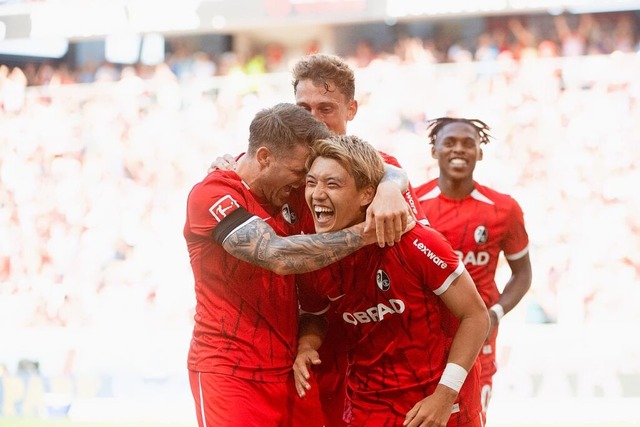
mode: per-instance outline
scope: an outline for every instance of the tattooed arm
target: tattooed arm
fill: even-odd
[[[298,235],[286,237],[278,236],[272,228],[265,222],[257,217],[253,216],[227,235],[222,242],[223,248],[229,253],[239,259],[261,267],[282,275],[308,272],[319,269],[335,262],[363,247],[376,241],[375,230],[365,233],[363,223],[335,232],[304,235]]]

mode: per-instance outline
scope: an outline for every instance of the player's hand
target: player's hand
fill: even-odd
[[[452,407],[458,393],[446,386],[439,384],[433,394],[416,403],[412,409],[407,414],[403,426],[408,427],[445,427],[447,424],[451,415]]]
[[[299,348],[299,346],[297,355],[293,365],[294,380],[297,393],[301,398],[306,395],[306,391],[311,389],[311,386],[308,381],[310,377],[309,367],[313,365],[319,365],[321,362],[318,352],[310,347]]]
[[[364,222],[352,227],[359,229],[358,232],[361,232],[364,239],[366,245],[378,243],[380,247],[384,247],[385,243],[379,244],[379,236],[377,233],[378,230],[374,227],[368,228],[366,222]],[[411,230],[417,223],[414,216],[410,212],[407,206],[407,222],[405,227],[400,234],[404,234]]]
[[[401,236],[405,232],[410,215],[410,211],[404,197],[396,184],[392,182],[387,182],[379,185],[375,196],[366,213],[366,220],[365,231],[375,228],[378,244],[381,248],[387,245],[391,246],[400,241]]]
[[[234,170],[236,166],[236,162],[235,157],[229,154],[224,154],[224,155],[215,159],[208,168],[207,173],[210,173],[215,170]]]

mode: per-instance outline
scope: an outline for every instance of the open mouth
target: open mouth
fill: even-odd
[[[449,164],[454,167],[462,167],[467,166],[468,162],[464,159],[460,158],[454,158],[449,161]]]
[[[326,207],[314,206],[314,211],[317,224],[325,224],[333,220],[335,214],[332,209]]]

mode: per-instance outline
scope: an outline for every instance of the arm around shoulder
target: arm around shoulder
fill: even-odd
[[[283,237],[278,235],[265,221],[256,217],[252,217],[229,233],[221,243],[223,248],[230,254],[242,260],[282,275],[303,273],[316,270],[331,264],[367,245],[375,242],[375,235],[364,232],[364,224],[360,224],[335,232]]]

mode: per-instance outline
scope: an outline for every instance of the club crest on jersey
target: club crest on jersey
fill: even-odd
[[[292,224],[294,224],[297,220],[297,216],[295,212],[290,208],[288,204],[284,204],[282,208],[282,213],[283,217],[287,223]]]
[[[229,195],[226,195],[220,199],[213,205],[209,209],[209,211],[215,219],[219,222],[229,214],[239,208],[239,204]]]
[[[474,238],[476,243],[479,244],[483,244],[487,242],[488,238],[488,231],[486,227],[482,225],[480,225],[475,229],[474,234]]]
[[[390,279],[389,277],[384,270],[380,269],[378,269],[376,275],[376,283],[379,289],[383,291],[388,291],[390,288]]]

